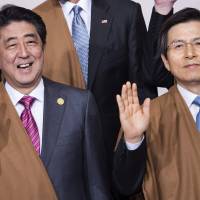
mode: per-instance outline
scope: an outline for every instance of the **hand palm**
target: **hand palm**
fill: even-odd
[[[149,115],[143,112],[142,107],[143,106],[137,105],[138,106],[130,105],[132,106],[128,106],[128,108],[125,108],[124,112],[120,114],[120,118],[123,130],[126,132],[126,136],[127,138],[132,137],[137,137],[141,135],[147,128],[149,121]]]
[[[119,109],[121,125],[124,132],[124,138],[130,141],[135,141],[139,139],[143,134],[143,132],[147,129],[149,122],[149,118],[150,118],[149,114],[150,110],[150,99],[145,99],[144,104],[140,106],[137,93],[137,89],[136,84],[132,84],[132,88],[130,82],[127,82],[122,88],[121,96],[117,94],[117,101]]]

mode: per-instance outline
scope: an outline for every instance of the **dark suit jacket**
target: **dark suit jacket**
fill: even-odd
[[[139,148],[133,151],[128,150],[125,143],[124,144],[124,140],[121,140],[116,151],[114,155],[113,170],[112,176],[113,180],[113,186],[116,191],[120,194],[120,200],[130,199],[127,197],[133,197],[133,195],[137,195],[142,193],[142,186],[143,180],[146,170],[146,143],[145,138]],[[143,199],[142,197],[138,199]]]
[[[147,33],[140,5],[139,4],[129,0],[93,0],[92,9],[90,41],[89,58],[89,73],[88,88],[93,92],[99,108],[103,125],[104,136],[109,152],[112,152],[120,125],[118,115],[118,110],[115,96],[121,92],[122,85],[127,81],[136,82],[138,86],[138,91],[141,102],[147,97],[153,98],[157,96],[157,86],[163,86],[168,87],[173,83],[173,79],[165,69],[160,59],[155,58],[156,50],[157,37],[161,25],[166,18],[153,12],[149,34]],[[108,19],[108,24],[101,24],[101,19]]]
[[[139,95],[141,101],[146,97],[153,98],[157,96],[157,86],[168,86],[172,84],[172,79],[160,63],[160,59],[154,59],[155,51],[155,40],[161,25],[166,17],[154,14],[150,25],[151,31],[148,37],[140,5],[130,0],[92,0],[91,26],[89,50],[88,83],[87,88],[92,91],[96,100],[100,113],[103,128],[103,132],[107,150],[112,161],[112,152],[120,126],[118,114],[118,110],[115,98],[116,94],[120,93],[122,84],[129,80],[138,84]],[[64,73],[62,68],[65,68],[65,63],[73,58],[68,56],[69,49],[67,43],[65,43],[66,33],[67,27],[65,31],[58,25],[60,20],[67,26],[63,14],[59,16],[58,12],[62,12],[59,5],[56,0],[48,0],[35,9],[42,17],[47,25],[48,37],[52,39],[47,42],[46,51],[51,51],[47,60],[48,64],[47,68],[50,73],[57,67],[56,63],[62,62],[60,69],[60,73],[57,78],[63,77]],[[102,20],[107,20],[107,23],[102,23]],[[156,74],[156,79],[152,76]],[[58,48],[56,44],[60,45]]]
[[[42,147],[41,158],[56,191],[59,200],[110,200],[109,181],[107,177],[107,168],[106,163],[107,163],[103,144],[99,117],[95,102],[90,92],[78,89],[71,88],[71,87],[56,83],[46,79],[44,81],[45,90],[44,109],[43,142]],[[64,100],[64,104],[59,105],[57,101],[59,97]]]

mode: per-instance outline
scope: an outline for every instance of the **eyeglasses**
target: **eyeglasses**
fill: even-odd
[[[197,51],[200,51],[200,38],[196,38],[194,39],[190,42],[187,42],[183,40],[180,40],[174,41],[167,46],[167,48],[175,51],[180,52],[184,51],[188,46],[188,45],[192,45],[190,46]]]

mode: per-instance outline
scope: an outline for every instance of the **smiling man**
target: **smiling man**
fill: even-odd
[[[110,200],[110,189],[104,150],[104,145],[102,141],[100,121],[95,102],[90,92],[66,86],[52,81],[42,77],[42,73],[44,58],[44,53],[46,38],[46,28],[40,16],[27,9],[15,6],[6,6],[0,12],[0,68],[2,72],[4,81],[0,85],[0,167],[0,199],[12,200],[15,199],[26,200],[30,199],[45,200],[64,200],[68,199],[73,200]]]
[[[143,183],[143,191],[145,200],[195,200],[200,199],[200,180],[199,176],[200,154],[199,148],[200,146],[200,11],[192,8],[187,8],[176,13],[166,22],[162,28],[159,42],[162,56],[165,66],[175,77],[176,83],[165,95],[159,97],[152,101],[150,109],[150,99],[146,99],[142,107],[138,102],[136,85],[128,83],[123,86],[121,96],[117,96],[117,99],[120,112],[120,119],[124,131],[125,145],[122,141],[115,154],[114,177],[117,188],[123,193],[128,195]],[[147,147],[147,160],[145,157],[145,147]],[[133,180],[137,181],[138,184],[134,184]],[[144,167],[147,162],[147,168]],[[146,131],[145,136],[142,134]]]
[[[24,94],[28,94],[38,85],[41,80],[41,75],[43,63],[43,44],[38,33],[36,29],[32,24],[25,21],[13,21],[6,26],[1,29],[0,36],[1,36],[0,41],[0,54],[1,52],[0,66],[6,80],[6,85],[8,84],[20,92]]]

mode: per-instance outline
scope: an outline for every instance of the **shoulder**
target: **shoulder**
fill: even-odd
[[[116,10],[120,16],[120,14],[121,13],[124,12],[126,13],[132,11],[137,12],[137,10],[141,8],[140,4],[131,0],[107,0],[107,1],[110,6],[111,10]],[[119,14],[119,10],[120,12]]]
[[[86,102],[88,101],[88,97],[89,99],[92,95],[90,91],[88,90],[81,89],[77,88],[64,84],[56,82],[46,78],[44,78],[44,83],[45,91],[48,93],[54,94],[54,96],[59,96],[59,95],[66,98],[72,102],[74,103],[76,102],[83,103],[83,101]]]
[[[176,86],[172,86],[167,93],[158,97],[151,101],[150,114],[151,112],[151,120],[154,121],[158,121],[162,119],[166,119],[172,115],[176,109],[176,104],[174,95],[176,92]]]
[[[140,4],[134,1],[130,0],[122,0],[124,1],[120,0],[105,0],[111,7],[120,6],[124,7],[122,8],[130,6],[132,7],[136,7],[140,6]]]
[[[56,0],[57,1],[52,0],[48,0],[44,2],[39,5],[32,10],[37,13],[43,17],[47,16],[51,14],[51,12],[54,12],[56,7],[60,7],[60,5],[58,1]]]
[[[45,96],[46,98],[53,99],[54,102],[60,98],[65,99],[63,100],[67,102],[65,105],[72,110],[76,110],[77,112],[82,113],[89,109],[90,110],[90,114],[96,115],[97,112],[98,114],[98,110],[97,105],[95,99],[93,95],[89,90],[76,88],[68,85],[63,84],[44,78]]]
[[[131,0],[106,0],[109,5],[110,8],[110,12],[116,20],[120,21],[124,21],[124,23],[128,23],[133,24],[135,20],[136,20],[139,15],[140,17],[142,13],[140,4],[135,2]]]
[[[42,3],[33,9],[33,11],[38,12],[40,12],[45,10],[49,8],[50,4],[50,2],[48,1],[46,1]]]
[[[45,89],[50,89],[55,91],[55,93],[66,93],[67,95],[71,94],[69,95],[77,96],[81,96],[83,97],[91,94],[92,93],[88,90],[86,90],[78,88],[72,87],[72,86],[60,83],[54,81],[46,78],[44,78],[44,83]]]

